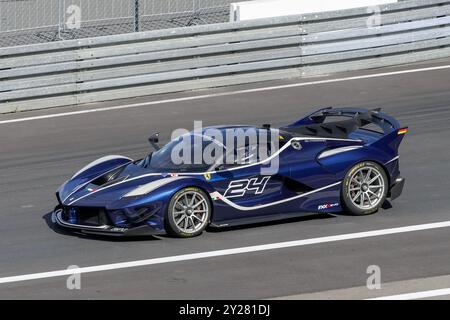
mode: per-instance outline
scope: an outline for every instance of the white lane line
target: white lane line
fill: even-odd
[[[171,103],[204,99],[218,97],[252,93],[298,87],[309,86],[357,80],[383,77],[397,75],[440,70],[449,69],[450,65],[443,65],[441,66],[429,67],[425,68],[413,69],[365,75],[340,78],[297,83],[291,84],[265,87],[226,92],[202,95],[189,97],[177,98],[139,103],[92,109],[61,113],[30,117],[7,120],[0,121],[0,124],[4,124],[28,121],[43,119],[62,117],[91,113],[134,108],[154,105]]]
[[[442,221],[444,222],[431,223],[401,227],[377,230],[354,233],[291,241],[267,244],[213,251],[149,259],[109,264],[87,267],[82,267],[78,269],[69,269],[13,276],[0,278],[0,284],[17,282],[71,275],[75,273],[88,273],[129,268],[185,261],[224,256],[288,248],[340,241],[373,237],[434,229],[450,227],[450,221]]]
[[[418,292],[402,294],[387,296],[368,299],[365,300],[411,300],[427,298],[442,296],[450,295],[450,288],[444,288],[446,289],[441,289],[433,290]]]

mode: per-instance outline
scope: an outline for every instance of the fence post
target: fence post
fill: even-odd
[[[64,29],[65,17],[65,0],[59,0],[58,3],[58,37],[61,41],[62,40],[62,36],[61,33]]]
[[[135,32],[139,32],[140,30],[140,0],[134,0],[134,30]]]

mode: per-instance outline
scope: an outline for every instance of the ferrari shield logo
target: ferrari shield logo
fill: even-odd
[[[204,173],[204,176],[206,180],[210,180],[211,178],[211,174],[210,173],[206,173],[205,175]]]

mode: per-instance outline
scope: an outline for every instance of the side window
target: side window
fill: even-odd
[[[273,142],[268,139],[265,146],[261,146],[259,143],[253,144],[248,144],[244,146],[238,148],[236,147],[232,150],[228,150],[221,161],[215,168],[217,170],[225,170],[242,166],[249,165],[265,161],[267,159],[272,156],[272,154],[278,151],[280,147],[273,145],[280,143],[277,141]]]
[[[235,155],[236,163],[244,165],[248,164],[252,164],[258,162],[259,158],[258,157],[258,146],[256,145],[248,145],[235,150]]]
[[[247,145],[243,147],[236,148],[228,153],[224,160],[224,164],[220,167],[223,169],[227,169],[256,163],[259,161],[258,150],[258,145]]]

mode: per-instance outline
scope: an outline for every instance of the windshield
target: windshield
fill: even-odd
[[[136,164],[142,167],[159,171],[172,172],[201,172],[205,171],[209,168],[216,158],[221,156],[225,148],[220,142],[210,137],[198,134],[187,134],[171,141],[159,150],[154,152]],[[205,151],[207,150],[210,157],[205,157]]]

